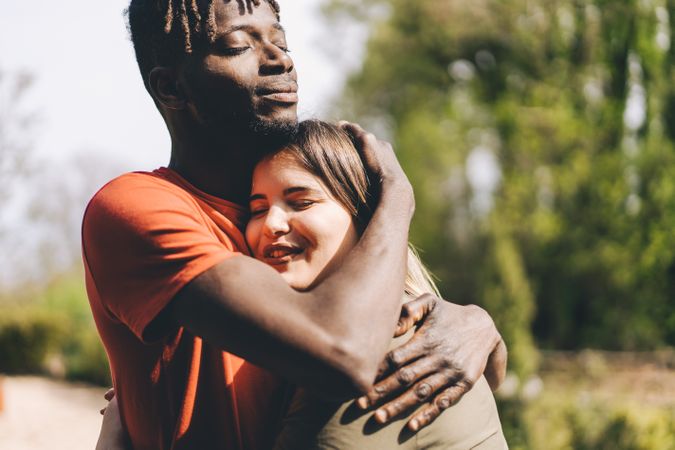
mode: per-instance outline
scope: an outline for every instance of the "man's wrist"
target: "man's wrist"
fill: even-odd
[[[413,188],[407,179],[405,175],[401,176],[383,177],[381,181],[381,205],[386,205],[395,207],[397,211],[406,213],[408,220],[412,219],[415,208],[415,202]]]

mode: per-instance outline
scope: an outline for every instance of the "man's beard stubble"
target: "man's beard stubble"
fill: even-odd
[[[259,157],[272,153],[288,145],[295,137],[298,131],[299,124],[297,119],[292,121],[274,121],[262,119],[259,117],[255,116],[248,123],[247,129],[255,142],[255,146]]]
[[[298,130],[298,120],[271,120],[259,117],[249,102],[248,108],[237,111],[233,110],[225,111],[217,105],[211,105],[209,100],[203,99],[206,101],[199,102],[197,110],[199,119],[204,127],[205,131],[213,141],[222,142],[225,147],[236,143],[238,147],[245,147],[250,154],[244,156],[251,157],[257,160],[285,146],[293,140]]]

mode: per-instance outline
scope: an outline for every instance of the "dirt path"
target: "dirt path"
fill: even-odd
[[[0,413],[0,450],[86,450],[94,449],[101,421],[98,410],[106,404],[102,397],[105,389],[50,380],[38,377],[5,377],[2,382],[4,395],[4,409]]]

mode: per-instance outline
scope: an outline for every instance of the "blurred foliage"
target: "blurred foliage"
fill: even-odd
[[[96,330],[90,310],[83,283],[83,274],[78,270],[69,274],[60,276],[53,280],[44,290],[30,291],[23,296],[19,294],[0,300],[0,372],[24,374],[29,373],[49,373],[69,379],[110,386],[111,382],[106,354]]]
[[[524,403],[520,401],[500,401],[500,415],[504,431],[512,450],[536,449],[557,450],[662,450],[675,448],[675,407],[663,408],[641,405],[637,403],[622,405],[615,403],[584,401],[572,396],[564,396],[554,392],[548,392],[532,403]]]
[[[65,366],[65,375],[68,379],[85,381],[110,387],[111,381],[106,354],[95,327],[83,281],[85,275],[78,270],[57,278],[50,283],[39,301],[43,309],[53,314],[63,313],[67,318],[68,327],[70,331],[59,350]]]
[[[411,240],[423,250],[423,258],[441,280],[441,290],[448,299],[484,305],[493,315],[509,346],[511,368],[525,378],[538,368],[534,341],[543,348],[576,349],[586,347],[637,350],[675,344],[675,45],[670,45],[675,26],[675,0],[606,1],[602,0],[474,0],[377,0],[365,3],[352,0],[327,1],[326,13],[343,21],[345,16],[364,22],[372,29],[362,68],[350,78],[338,109],[342,115],[360,122],[393,141],[399,157],[416,190],[417,207]]]
[[[585,350],[581,352],[544,352],[539,375],[533,377],[520,389],[514,389],[511,376],[498,392],[500,418],[511,449],[580,450],[600,449],[645,450],[675,449],[675,393],[672,389],[675,379],[675,349],[656,352],[605,352]]]
[[[45,311],[34,308],[2,308],[2,314],[0,314],[0,372],[12,374],[21,373],[30,373],[42,370],[47,356],[62,344],[66,334],[66,330],[61,319],[50,315]]]

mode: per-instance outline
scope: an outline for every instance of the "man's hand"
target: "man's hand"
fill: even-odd
[[[396,335],[403,334],[415,324],[420,325],[411,340],[388,354],[380,369],[381,377],[369,393],[357,400],[357,404],[363,409],[380,405],[374,415],[378,422],[383,423],[422,403],[429,403],[411,418],[407,426],[414,432],[428,425],[445,409],[456,403],[467,392],[484,373],[491,388],[495,390],[503,380],[506,370],[506,347],[490,316],[482,309],[474,305],[462,306],[446,302],[431,295],[425,295],[404,306]],[[399,395],[394,400],[389,399],[394,395]]]
[[[409,206],[411,216],[414,210],[414,197],[412,187],[397,159],[392,145],[388,142],[378,139],[374,134],[367,132],[358,124],[342,121],[338,124],[351,138],[356,148],[359,152],[362,160],[371,180],[374,184],[369,187],[370,194],[376,196],[378,188],[393,193],[399,197],[398,203],[402,207]]]

